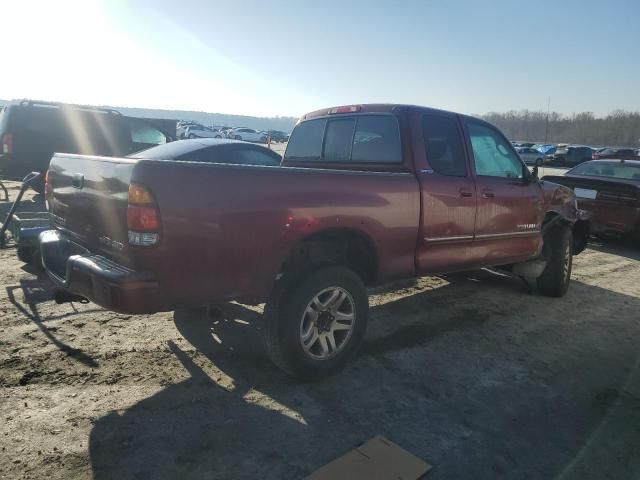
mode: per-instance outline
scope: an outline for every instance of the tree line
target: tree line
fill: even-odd
[[[591,112],[586,112],[575,114],[569,116],[554,112],[549,113],[547,122],[547,112],[523,110],[519,111],[510,111],[503,113],[491,112],[481,117],[499,127],[508,138],[512,140],[543,142],[554,143],[566,143],[599,146],[619,146],[636,147],[640,145],[640,112],[632,112],[617,110],[604,117],[597,117]]]

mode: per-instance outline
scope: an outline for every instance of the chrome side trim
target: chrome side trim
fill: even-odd
[[[539,235],[541,232],[538,230],[534,231],[521,231],[511,232],[492,234],[484,234],[476,235],[475,238],[479,240],[482,240],[494,238],[503,238],[517,236],[528,236]]]
[[[448,236],[428,237],[424,237],[424,240],[429,243],[449,242],[458,241],[462,241],[473,240],[473,235],[457,235],[455,236]]]

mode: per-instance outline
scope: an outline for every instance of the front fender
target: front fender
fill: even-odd
[[[574,245],[574,254],[579,254],[586,248],[590,232],[590,220],[591,216],[590,212],[578,209],[575,194],[572,189],[549,181],[541,181],[541,186],[543,190],[545,199],[545,214],[549,219],[543,226],[543,235],[556,221],[563,221],[571,226],[573,231]]]

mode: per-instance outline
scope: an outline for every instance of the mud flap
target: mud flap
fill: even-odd
[[[591,213],[584,210],[578,210],[578,219],[573,226],[573,254],[576,255],[582,252],[586,248],[591,231],[590,228],[590,223]]]

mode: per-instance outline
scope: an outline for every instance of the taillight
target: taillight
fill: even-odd
[[[53,190],[51,185],[49,182],[49,170],[47,170],[45,174],[44,180],[45,196],[45,202],[47,207],[47,211],[49,208],[48,201],[51,196]]]
[[[2,152],[5,154],[12,154],[13,152],[13,135],[9,133],[7,133],[3,135],[2,140]]]
[[[145,187],[139,184],[133,183],[129,186],[127,218],[128,230],[128,239],[130,244],[142,246],[151,246],[157,244],[159,240],[160,223],[159,214],[154,198],[150,191]]]

